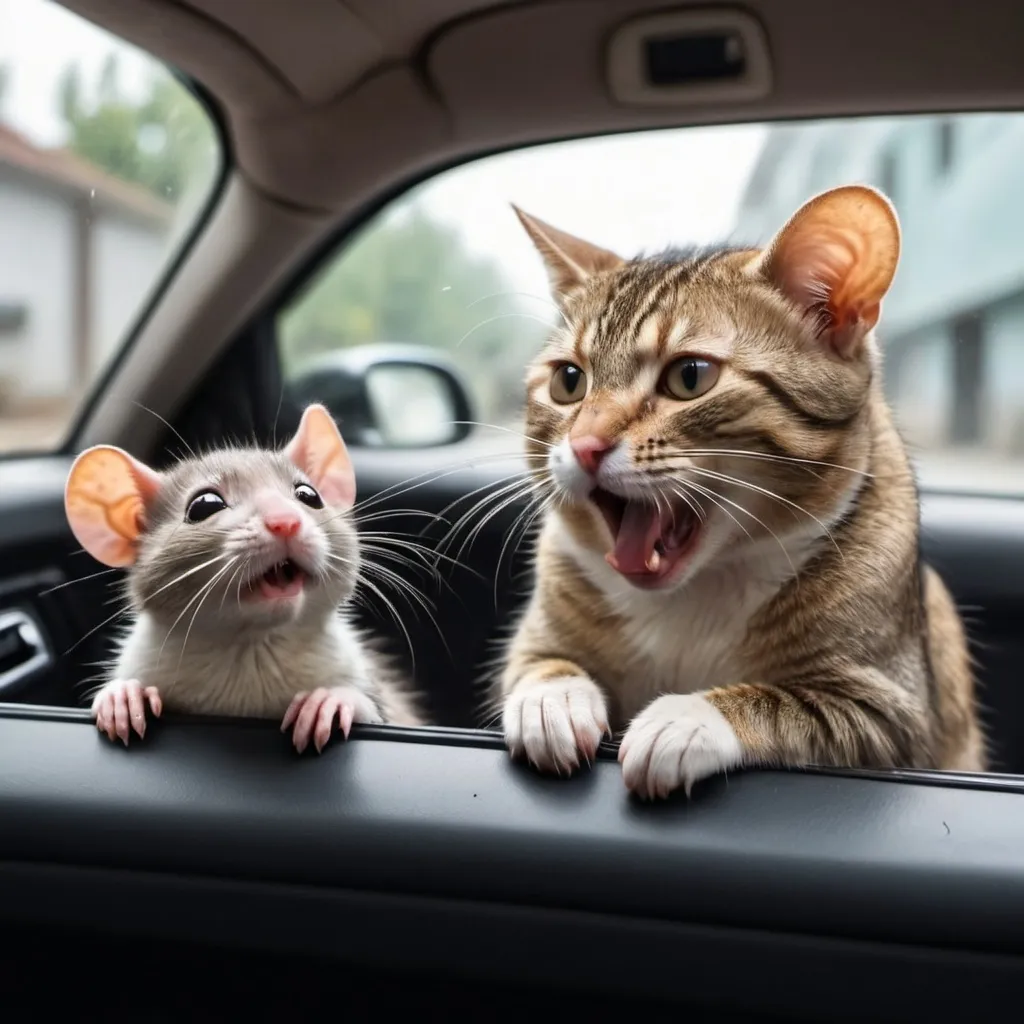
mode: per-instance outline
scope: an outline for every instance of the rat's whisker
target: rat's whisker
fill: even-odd
[[[197,616],[206,599],[213,591],[217,583],[233,566],[230,561],[226,566],[220,568],[213,578],[203,589],[203,595],[196,606],[188,625],[182,644],[176,669],[176,677],[180,668],[189,637]]]

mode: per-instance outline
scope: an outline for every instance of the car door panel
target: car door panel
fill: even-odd
[[[921,772],[912,783],[846,773],[750,772],[701,783],[693,796],[646,807],[626,796],[612,750],[605,750],[592,771],[570,780],[545,779],[510,761],[491,736],[451,744],[442,729],[428,742],[399,742],[383,728],[363,728],[318,756],[296,756],[274,724],[169,718],[153,726],[145,743],[126,749],[98,737],[84,714],[26,707],[0,715],[0,920],[38,920],[41,906],[51,924],[345,958],[392,967],[449,968],[500,978],[798,1016],[816,1007],[819,1019],[905,1019],[909,1008],[968,1006],[972,993],[987,992],[977,1017],[1024,978],[1024,885],[1018,854],[1024,839],[1024,780],[946,785]],[[781,984],[799,963],[800,985]],[[835,985],[858,978],[837,1001]]]

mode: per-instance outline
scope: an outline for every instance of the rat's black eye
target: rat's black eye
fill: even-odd
[[[197,523],[205,520],[227,507],[227,503],[216,491],[208,490],[195,495],[188,504],[186,512],[186,521],[190,523]]]
[[[306,483],[299,483],[295,485],[294,492],[296,497],[307,506],[314,509],[323,509],[324,503],[318,492],[310,485]]]

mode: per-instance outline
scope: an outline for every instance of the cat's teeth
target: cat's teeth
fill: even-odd
[[[653,573],[657,571],[660,565],[661,557],[657,550],[653,550],[651,554],[646,561],[645,565],[648,571]]]

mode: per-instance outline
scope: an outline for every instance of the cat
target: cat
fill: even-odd
[[[527,373],[526,447],[538,498],[548,500],[537,547],[532,595],[507,647],[496,691],[507,747],[542,771],[570,773],[594,757],[601,737],[624,731],[618,755],[627,789],[643,799],[661,798],[710,776],[741,767],[806,765],[985,770],[986,755],[965,631],[949,591],[919,556],[919,503],[912,467],[884,396],[875,327],[898,264],[901,235],[897,213],[884,195],[864,185],[824,191],[801,207],[764,249],[720,248],[627,261],[513,208],[542,257],[563,320]]]

